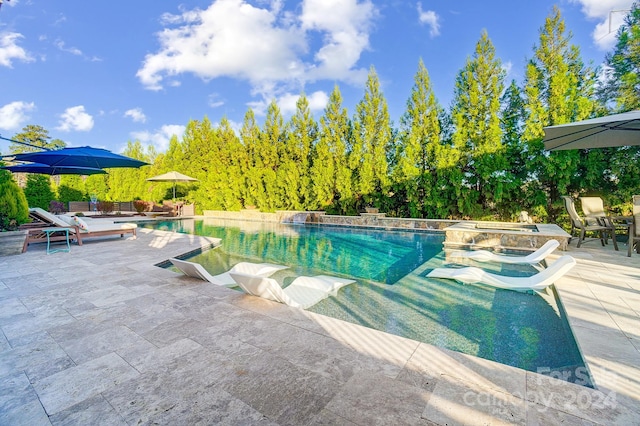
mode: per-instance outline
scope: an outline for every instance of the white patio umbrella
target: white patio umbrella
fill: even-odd
[[[634,111],[554,126],[545,127],[544,145],[546,150],[562,150],[596,148],[615,147],[635,145],[640,145],[640,110]]]
[[[176,171],[172,171],[170,172],[146,179],[147,181],[168,182],[173,182],[173,197],[174,201],[175,199],[176,182],[191,182],[198,181],[198,179],[187,176]]]

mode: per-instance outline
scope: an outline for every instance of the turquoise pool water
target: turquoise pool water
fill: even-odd
[[[154,228],[221,238],[223,246],[197,254],[188,259],[203,264],[212,275],[223,272],[240,261],[263,261],[289,265],[290,269],[273,276],[285,286],[295,277],[301,275],[330,274],[355,278],[358,283],[343,288],[337,297],[328,298],[309,309],[314,312],[413,339],[532,371],[548,371],[555,376],[564,375],[565,380],[591,386],[589,375],[555,292],[531,294],[425,278],[429,270],[444,265],[441,234],[332,227],[205,219],[166,221],[146,225]],[[530,275],[536,272],[531,266],[496,265],[483,265],[498,273],[513,275]]]

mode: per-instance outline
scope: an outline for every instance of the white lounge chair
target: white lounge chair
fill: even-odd
[[[37,208],[29,208],[29,215],[34,221],[30,226],[30,234],[25,244],[24,251],[29,243],[43,241],[42,234],[37,232],[40,229],[52,226],[69,228],[69,240],[75,239],[80,246],[85,238],[98,237],[114,235],[119,235],[122,237],[126,234],[131,234],[134,240],[137,235],[137,225],[134,223],[115,223],[112,221],[100,219],[82,218],[76,216],[60,215],[55,215],[43,209]],[[38,224],[42,224],[41,228],[37,228]]]
[[[280,270],[289,268],[288,266],[266,263],[261,263],[241,262],[233,266],[229,271],[216,275],[212,275],[201,265],[197,263],[173,258],[169,259],[172,264],[186,275],[206,281],[218,285],[228,287],[234,287],[238,285],[230,275],[231,272],[237,272],[266,277]]]
[[[504,276],[490,273],[476,267],[452,268],[436,268],[429,273],[426,277],[433,278],[438,278],[453,279],[466,284],[482,283],[495,287],[505,289],[526,291],[527,290],[542,290],[555,282],[573,268],[576,263],[575,259],[569,255],[564,255],[558,259],[548,267],[535,275],[527,277],[518,277]]]
[[[277,281],[273,279],[252,275],[230,272],[230,275],[245,292],[251,295],[282,303],[297,308],[306,309],[314,305],[330,296],[336,296],[340,288],[356,282],[353,280],[324,275],[320,275],[311,277],[307,276],[301,276],[296,278],[290,285],[283,289]]]
[[[561,244],[556,240],[548,240],[542,247],[526,256],[517,256],[497,254],[486,250],[468,251],[458,250],[450,252],[447,257],[469,259],[480,262],[498,262],[510,264],[536,264],[541,262]]]

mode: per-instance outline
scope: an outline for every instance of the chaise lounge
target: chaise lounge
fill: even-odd
[[[436,268],[426,275],[429,278],[439,278],[452,279],[467,284],[486,284],[495,287],[504,289],[525,291],[530,290],[542,290],[552,284],[567,273],[571,269],[575,266],[576,262],[572,256],[565,254],[548,267],[534,275],[527,277],[516,277],[499,275],[487,272],[482,269],[475,267],[451,268]]]
[[[542,247],[526,256],[518,256],[497,254],[486,250],[468,251],[459,250],[453,251],[448,254],[448,257],[455,258],[461,258],[473,260],[479,262],[497,262],[511,264],[537,264],[541,262],[558,247],[560,243],[556,240],[553,239],[546,242]]]
[[[186,275],[191,277],[196,278],[221,286],[230,287],[234,287],[238,285],[235,280],[229,274],[234,272],[265,277],[269,276],[280,270],[287,269],[288,266],[266,263],[261,263],[241,262],[233,266],[229,271],[216,275],[211,275],[201,264],[172,258],[168,260],[177,268]]]
[[[356,282],[353,280],[324,275],[320,275],[311,277],[307,276],[301,276],[296,278],[290,285],[283,289],[277,281],[270,278],[231,272],[230,275],[244,291],[248,294],[302,309],[306,309],[314,305],[330,296],[337,296],[338,291],[343,287]]]
[[[69,228],[69,239],[77,241],[78,245],[82,245],[82,241],[87,238],[114,235],[119,235],[122,237],[126,234],[131,234],[135,239],[137,235],[137,225],[133,223],[119,223],[109,222],[105,220],[93,220],[89,218],[80,218],[76,216],[59,215],[55,215],[41,208],[30,208],[28,212],[33,221],[26,228],[29,232],[23,250],[25,252],[29,244],[37,242],[46,242],[47,240],[43,230],[48,227],[58,227]],[[61,236],[53,236],[50,241],[59,241],[67,237]]]

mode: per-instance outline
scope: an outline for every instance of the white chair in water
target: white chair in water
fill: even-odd
[[[504,289],[525,291],[530,290],[542,290],[552,284],[564,275],[575,266],[576,262],[574,258],[569,255],[564,255],[558,259],[548,267],[537,274],[527,277],[520,277],[504,276],[490,273],[476,267],[450,268],[436,268],[429,273],[426,277],[433,278],[438,278],[453,279],[466,284],[474,284],[478,283],[485,284],[495,287]]]
[[[192,277],[200,279],[218,285],[228,287],[234,287],[238,285],[230,275],[230,273],[235,272],[267,277],[280,270],[287,269],[288,266],[266,263],[261,263],[241,262],[232,267],[229,271],[216,275],[212,275],[201,265],[197,263],[172,258],[169,259],[172,264],[186,275]]]
[[[340,288],[356,282],[353,280],[324,275],[320,275],[311,277],[307,276],[302,276],[295,278],[291,284],[283,289],[276,280],[269,278],[252,275],[230,272],[231,276],[246,293],[297,308],[306,309],[314,305],[330,296],[336,296]]]
[[[498,254],[485,250],[468,251],[458,250],[448,253],[447,257],[468,259],[480,262],[497,262],[511,264],[537,264],[541,262],[558,247],[560,243],[556,240],[553,239],[546,242],[542,247],[526,256],[519,256]]]

